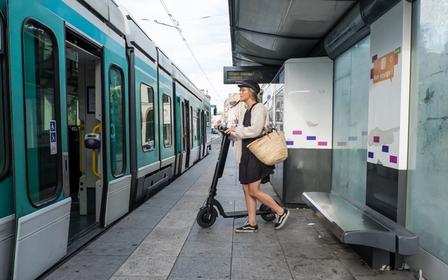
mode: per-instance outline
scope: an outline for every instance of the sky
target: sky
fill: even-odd
[[[223,85],[223,66],[232,66],[230,31],[229,25],[228,2],[221,0],[163,0],[167,7],[177,21],[194,53],[212,84],[208,82],[175,28],[155,23],[154,20],[168,24],[173,24],[159,0],[115,0],[119,5],[126,8],[146,33],[198,88],[207,90],[212,99],[210,103],[218,105],[218,109],[222,109],[224,101],[230,92],[237,92],[237,85]]]

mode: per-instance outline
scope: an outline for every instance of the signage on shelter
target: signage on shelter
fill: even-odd
[[[373,66],[371,75],[371,79],[373,79],[373,83],[377,83],[386,80],[392,80],[394,76],[395,72],[395,67],[398,63],[400,48],[398,48],[393,51],[384,55],[379,58],[376,55],[372,58]]]

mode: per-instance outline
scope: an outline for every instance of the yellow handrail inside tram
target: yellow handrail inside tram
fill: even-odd
[[[97,163],[97,152],[96,150],[92,150],[92,173],[99,179],[101,179],[102,175],[101,174],[98,170]],[[101,123],[99,123],[92,129],[92,133],[96,133],[100,134],[101,132]]]

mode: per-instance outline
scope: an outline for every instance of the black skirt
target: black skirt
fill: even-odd
[[[274,167],[272,166],[268,166],[264,164],[254,156],[246,146],[244,139],[243,141],[243,145],[241,159],[239,166],[239,180],[241,184],[248,184],[253,183],[262,179],[270,175],[273,171]],[[255,140],[254,138],[250,140]]]

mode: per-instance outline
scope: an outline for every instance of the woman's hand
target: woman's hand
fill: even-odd
[[[236,131],[235,127],[231,127],[229,128],[224,132],[227,134],[235,133]]]

